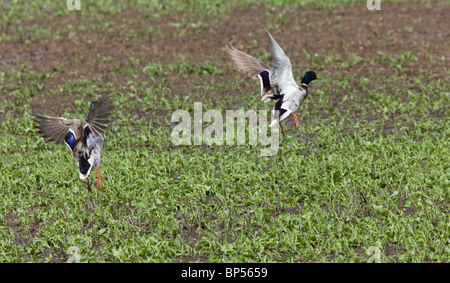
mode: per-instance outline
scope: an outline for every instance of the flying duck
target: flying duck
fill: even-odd
[[[298,117],[294,114],[307,96],[309,83],[317,78],[315,72],[311,71],[306,72],[301,82],[300,87],[295,81],[293,75],[291,62],[282,49],[274,39],[266,28],[264,27],[268,35],[273,59],[273,67],[269,67],[260,61],[245,53],[234,48],[230,43],[226,45],[226,49],[235,67],[241,72],[254,78],[258,77],[261,84],[261,100],[265,103],[272,101],[276,102],[275,106],[272,111],[274,119],[271,121],[270,127],[279,122],[284,136],[284,131],[280,122],[285,119],[291,114],[295,120],[295,125],[298,129]]]
[[[91,192],[91,188],[88,177],[92,169],[96,166],[97,174],[97,178],[94,184],[97,188],[101,189],[101,177],[99,169],[101,152],[104,142],[103,132],[109,122],[108,117],[111,111],[110,105],[108,101],[104,101],[92,102],[89,110],[84,120],[74,119],[67,119],[59,117],[52,117],[38,114],[34,114],[35,120],[39,125],[39,131],[42,136],[48,140],[54,141],[57,144],[65,144],[71,150],[77,166],[79,170],[79,175],[80,179],[86,179],[87,183],[88,191]]]

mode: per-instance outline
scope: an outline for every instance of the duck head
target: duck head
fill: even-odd
[[[309,72],[306,72],[303,78],[301,83],[307,85],[309,85],[310,82],[316,79],[317,79],[316,73],[312,71],[307,71]]]

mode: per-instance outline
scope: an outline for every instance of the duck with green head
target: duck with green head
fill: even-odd
[[[57,144],[65,144],[71,150],[77,166],[79,170],[79,178],[87,180],[88,191],[91,192],[91,188],[88,177],[92,169],[96,166],[97,172],[97,178],[94,184],[97,188],[101,189],[101,177],[99,169],[101,157],[100,157],[104,142],[104,130],[109,122],[108,116],[111,114],[111,108],[109,102],[105,100],[92,103],[89,110],[84,120],[74,119],[69,119],[58,117],[52,117],[38,114],[34,114],[35,120],[39,125],[39,131],[42,136],[48,140],[54,141]]]
[[[301,82],[300,86],[295,82],[292,71],[292,65],[290,60],[278,44],[266,29],[271,48],[273,60],[273,67],[269,67],[260,61],[228,44],[226,48],[234,65],[239,71],[252,77],[259,78],[261,85],[261,99],[264,103],[271,101],[276,102],[275,106],[272,111],[274,119],[271,122],[270,126],[280,123],[281,129],[284,136],[284,131],[280,121],[286,119],[291,113],[295,120],[295,126],[298,127],[298,117],[294,114],[307,96],[308,94],[308,87],[311,82],[317,78],[315,72],[311,71],[306,72]]]

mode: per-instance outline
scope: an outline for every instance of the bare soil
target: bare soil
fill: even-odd
[[[267,49],[266,38],[260,23],[270,22],[270,17],[276,15],[277,11],[262,4],[248,9],[231,11],[219,21],[200,15],[197,22],[182,26],[183,33],[173,25],[189,15],[168,16],[155,19],[136,9],[129,9],[118,15],[106,15],[105,21],[116,23],[107,27],[93,19],[78,15],[57,17],[50,19],[34,19],[20,24],[24,27],[38,25],[53,32],[64,25],[98,25],[92,32],[78,32],[62,33],[60,40],[37,39],[31,32],[14,41],[0,43],[0,69],[6,70],[23,66],[43,72],[56,72],[53,78],[42,80],[43,92],[57,88],[67,74],[76,72],[75,78],[100,78],[104,84],[111,83],[111,91],[118,87],[126,87],[126,80],[116,70],[124,66],[143,67],[149,63],[163,61],[169,63],[184,59],[198,64],[208,60],[220,65],[226,64],[225,44],[233,40],[235,47],[251,54],[261,54]],[[305,7],[294,9],[281,9],[287,23],[271,32],[287,54],[291,54],[295,74],[300,77],[308,67],[307,60],[298,49],[304,49],[310,54],[338,54],[345,58],[351,54],[358,55],[368,60],[378,57],[380,53],[398,56],[409,49],[419,56],[419,61],[409,63],[410,76],[418,76],[425,69],[433,72],[434,76],[431,80],[446,76],[444,68],[445,60],[425,67],[420,64],[425,55],[450,56],[450,34],[448,29],[450,6],[436,2],[430,8],[418,3],[383,3],[382,11],[368,11],[364,5],[354,4],[332,10],[315,10]],[[175,95],[183,95],[194,91],[197,85],[202,85],[205,79],[197,74],[184,74],[180,76],[169,76],[167,84]],[[371,73],[389,75],[390,70],[381,64],[363,64],[355,69],[344,71],[339,65],[323,71],[321,73],[349,72],[359,77]],[[57,112],[62,108],[73,107],[71,96],[57,93],[45,107],[49,107],[49,113]],[[219,99],[225,95],[233,97],[238,104],[240,95],[257,87],[253,81],[227,93],[211,93],[203,94]],[[237,72],[230,72],[214,78],[218,82],[228,82],[234,80]],[[338,107],[342,93],[334,92],[333,104]],[[19,25],[7,27],[6,33],[13,35]],[[37,96],[33,108],[43,109]],[[149,34],[143,33],[150,25],[155,32]],[[135,31],[140,31],[140,37],[128,38]],[[133,62],[130,57],[142,57],[140,63]],[[255,47],[250,44],[255,39],[262,43]],[[370,87],[383,87],[372,81]],[[110,58],[105,62],[99,60],[100,56]],[[142,72],[142,81],[150,79]],[[355,80],[353,87],[358,88],[359,80]],[[30,43],[24,45],[24,39],[30,39]],[[419,87],[411,83],[411,89]],[[133,19],[133,23],[128,23],[128,19]],[[120,27],[126,23],[126,29]],[[9,94],[2,93],[11,99]]]

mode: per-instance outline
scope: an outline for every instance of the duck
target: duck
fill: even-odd
[[[317,79],[317,74],[313,71],[306,71],[299,86],[294,79],[292,69],[292,65],[290,60],[285,53],[266,28],[263,26],[268,36],[274,66],[270,67],[259,60],[237,49],[231,45],[231,42],[226,45],[226,50],[233,64],[238,71],[253,78],[259,78],[261,87],[261,101],[265,103],[270,102],[275,102],[275,106],[272,110],[272,117],[274,117],[269,126],[271,127],[277,124],[281,126],[283,136],[285,136],[284,130],[281,121],[292,115],[295,120],[295,125],[298,129],[298,118],[295,113],[308,95],[308,86],[312,81]]]
[[[52,141],[57,144],[66,145],[71,151],[78,169],[79,169],[79,178],[83,180],[86,179],[87,183],[88,192],[92,192],[88,177],[94,167],[97,169],[97,177],[94,186],[101,190],[101,175],[99,170],[101,158],[101,153],[104,142],[104,131],[109,121],[109,116],[111,112],[110,102],[107,100],[101,100],[92,102],[84,120],[74,119],[68,119],[60,117],[54,117],[38,114],[34,114],[34,120],[38,125],[40,135],[44,137],[46,141]]]

